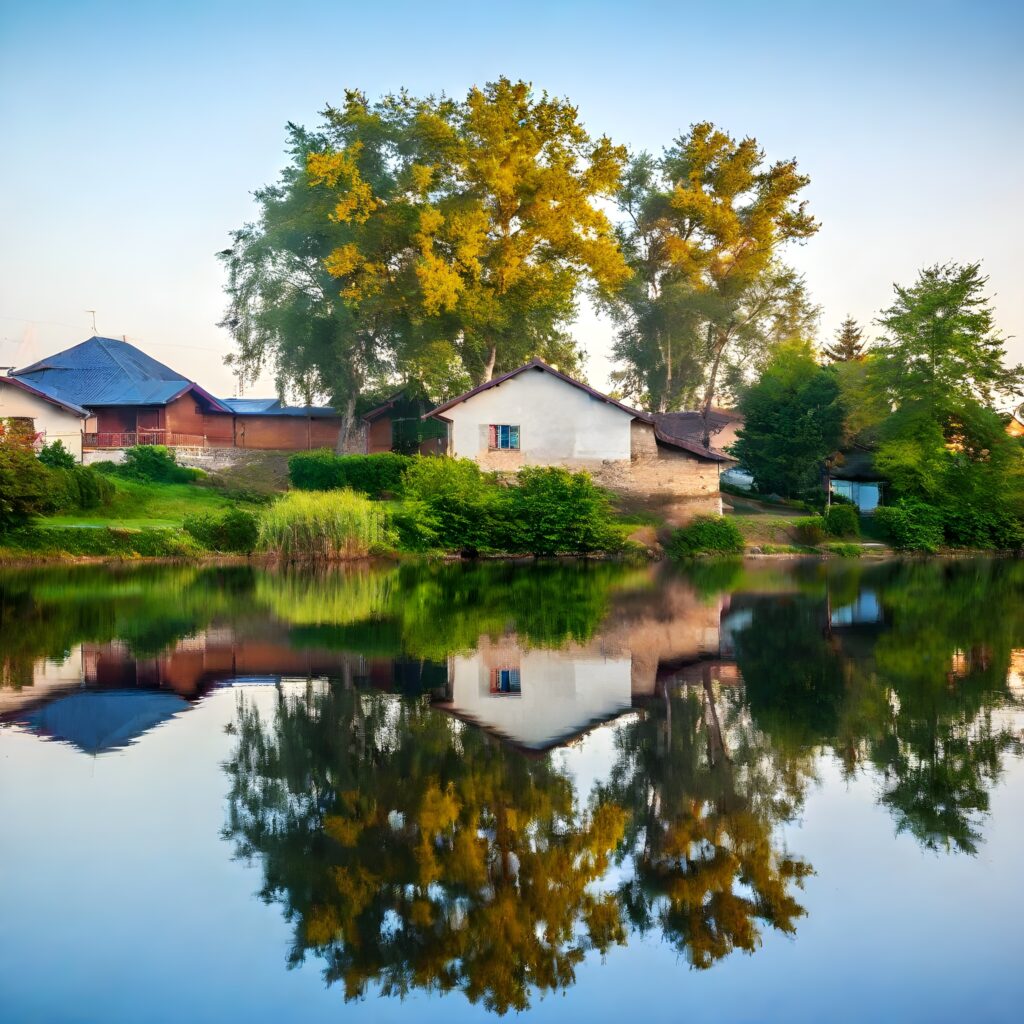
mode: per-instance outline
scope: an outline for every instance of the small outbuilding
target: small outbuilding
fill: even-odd
[[[656,503],[669,522],[682,522],[699,512],[721,512],[719,470],[735,461],[718,449],[703,446],[698,440],[666,434],[652,414],[639,411],[572,378],[536,358],[527,363],[435,408],[428,415],[447,423],[447,452],[455,457],[470,458],[487,470],[512,473],[525,466],[559,466],[572,470],[587,470],[603,486]]]
[[[83,433],[88,421],[88,412],[82,407],[72,402],[47,394],[12,376],[0,376],[0,420],[12,420],[21,421],[25,427],[37,436],[40,445],[60,441],[77,461],[81,462]]]

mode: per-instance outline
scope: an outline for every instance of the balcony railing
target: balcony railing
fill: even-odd
[[[83,447],[87,449],[118,449],[142,445],[164,445],[170,447],[207,447],[207,438],[202,435],[187,434],[157,429],[125,432],[83,432]]]

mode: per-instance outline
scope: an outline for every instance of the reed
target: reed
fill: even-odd
[[[388,512],[383,506],[348,489],[320,492],[289,492],[264,511],[260,525],[259,548],[288,561],[331,561],[364,557],[373,551],[394,547],[395,539]]]

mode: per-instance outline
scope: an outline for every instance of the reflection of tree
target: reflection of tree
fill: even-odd
[[[639,721],[622,729],[608,795],[634,811],[627,838],[635,860],[635,875],[619,892],[632,923],[642,931],[657,923],[696,968],[707,968],[736,949],[752,952],[758,945],[762,924],[791,934],[804,911],[792,892],[812,870],[807,863],[777,847],[776,826],[794,816],[802,790],[803,766],[778,761],[765,737],[749,726],[737,694],[725,702],[707,674],[702,686],[663,691],[661,700],[652,701]]]
[[[237,753],[228,767],[232,780],[228,833],[245,855],[262,854],[265,875],[264,898],[281,900],[295,924],[294,963],[311,950],[326,959],[328,981],[343,981],[347,997],[356,997],[373,981],[387,994],[403,994],[415,988],[444,991],[455,989],[499,1012],[527,1007],[531,990],[548,991],[571,984],[576,966],[589,948],[603,950],[625,938],[614,899],[591,891],[624,831],[625,813],[611,801],[598,802],[585,814],[578,808],[571,779],[545,759],[531,760],[417,701],[403,701],[338,687],[308,703],[282,704],[271,726],[250,710],[241,710]]]
[[[980,561],[963,563],[936,562],[883,566],[862,575],[840,577],[844,585],[854,579],[878,596],[885,621],[840,628],[830,625],[829,610],[858,597],[849,587],[829,587],[827,601],[800,595],[749,600],[750,623],[735,636],[738,664],[744,679],[752,716],[780,748],[795,752],[830,745],[852,774],[864,762],[878,770],[881,802],[893,812],[899,830],[911,832],[926,847],[976,852],[991,789],[1001,773],[1002,754],[1016,741],[1007,725],[999,725],[993,711],[1010,698],[1006,685],[1012,649],[1024,646],[1024,610],[1019,599],[1024,570],[1017,562]]]

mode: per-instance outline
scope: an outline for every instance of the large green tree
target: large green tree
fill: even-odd
[[[816,321],[817,311],[807,298],[801,279],[777,260],[784,243],[809,237],[819,227],[798,197],[809,181],[790,160],[768,164],[755,138],[737,141],[708,123],[696,124],[657,160],[644,153],[634,160],[625,177],[620,203],[627,219],[620,230],[622,248],[634,273],[610,307],[619,327],[616,355],[625,365],[618,380],[632,395],[664,410],[698,401],[705,417],[705,444],[709,441],[706,418],[723,383],[738,379],[744,363],[764,352],[772,343],[805,331]]]
[[[834,373],[818,365],[807,342],[794,342],[781,347],[758,381],[745,391],[740,404],[744,422],[732,451],[753,476],[761,492],[792,496],[817,485],[824,461],[838,446],[842,431],[843,413],[839,398],[839,386]]]

